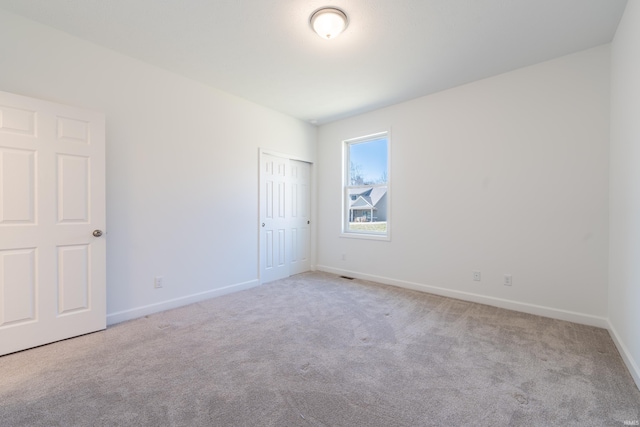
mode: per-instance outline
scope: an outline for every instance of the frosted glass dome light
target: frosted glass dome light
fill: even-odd
[[[340,9],[333,7],[324,7],[317,10],[310,16],[310,24],[314,31],[321,37],[325,39],[332,39],[336,37],[346,29],[348,25],[348,19],[345,13]]]

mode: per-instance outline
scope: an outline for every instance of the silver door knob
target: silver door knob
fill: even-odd
[[[265,227],[265,223],[262,223],[262,227]]]
[[[92,236],[98,237],[102,236],[103,232],[100,230],[94,230],[92,234],[94,235]]]

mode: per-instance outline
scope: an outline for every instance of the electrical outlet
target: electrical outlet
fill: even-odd
[[[341,256],[341,260],[344,261],[346,261],[347,257],[346,258],[346,254],[343,253]]]
[[[512,275],[508,274],[505,274],[504,277],[504,285],[507,286],[512,286]]]
[[[481,281],[481,272],[479,271],[473,271],[473,280],[476,281]]]
[[[161,276],[156,276],[154,279],[154,288],[162,288],[163,286],[163,277]]]

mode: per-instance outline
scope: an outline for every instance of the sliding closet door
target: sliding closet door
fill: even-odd
[[[291,275],[305,272],[310,270],[310,260],[309,256],[310,248],[310,178],[311,164],[304,162],[291,160],[289,169],[290,171],[288,185],[291,191],[291,214],[289,222],[289,227],[291,235],[290,270]]]
[[[265,283],[310,270],[310,164],[269,154],[262,153],[260,164],[260,280]]]

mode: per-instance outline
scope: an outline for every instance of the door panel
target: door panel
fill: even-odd
[[[105,223],[104,138],[104,118],[102,114],[7,93],[0,91],[0,355],[106,328],[105,255],[106,246],[105,237],[93,237],[92,232],[96,229],[104,230]]]
[[[309,247],[310,243],[310,199],[309,195],[310,189],[310,164],[305,162],[290,160],[291,216],[290,227],[292,240],[290,274],[297,274],[310,270]]]
[[[90,184],[89,169],[89,158],[82,156],[58,155],[58,186],[57,190],[58,194],[58,223],[71,223],[75,222],[84,223],[88,222],[89,204],[89,188]]]
[[[19,108],[14,108],[8,105],[0,105],[0,112],[2,117],[2,121],[0,121],[0,133],[11,133],[19,135],[35,136],[35,122],[36,112],[31,110]],[[2,104],[11,104],[11,100],[10,102]]]
[[[0,307],[0,326],[14,325],[35,320],[36,288],[36,248],[5,250],[0,251],[0,284],[2,303]]]
[[[0,193],[2,196],[0,199],[0,225],[17,224],[33,224],[35,217],[34,209],[35,205],[35,152],[30,150],[19,150],[0,147]]]
[[[90,278],[88,274],[89,249],[89,245],[75,245],[58,247],[58,314],[66,314],[81,310],[89,309]]]
[[[288,237],[286,203],[287,198],[286,189],[286,167],[288,160],[263,153],[261,160],[260,186],[261,190],[260,199],[260,214],[261,220],[260,245],[261,281],[264,283],[289,276],[288,253],[289,249],[287,242]]]

